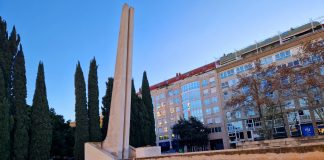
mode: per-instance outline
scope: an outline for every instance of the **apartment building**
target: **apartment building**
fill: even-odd
[[[302,43],[312,40],[324,39],[324,25],[317,22],[312,22],[299,27],[291,29],[281,34],[267,39],[261,42],[254,44],[236,52],[225,55],[216,61],[183,74],[177,73],[175,77],[169,79],[155,85],[151,86],[151,93],[154,107],[154,111],[156,130],[156,143],[161,146],[164,151],[172,148],[177,145],[173,140],[172,127],[181,117],[186,118],[192,116],[196,117],[210,129],[208,148],[213,149],[221,149],[235,147],[237,143],[241,143],[247,141],[260,140],[260,135],[255,131],[261,124],[258,112],[253,108],[248,108],[233,110],[225,106],[226,101],[230,99],[231,95],[231,87],[235,86],[238,81],[237,75],[247,72],[254,67],[254,63],[258,58],[264,66],[274,63],[279,66],[283,67],[285,66],[289,67],[301,64],[294,56],[299,52],[299,48]],[[283,133],[289,137],[298,136],[312,136],[315,132],[311,121],[312,115],[316,120],[317,128],[324,131],[324,127],[319,116],[307,108],[302,100],[296,99],[287,99],[286,103],[284,119],[276,123],[274,132],[279,138],[283,138]],[[290,133],[285,134],[285,127],[289,127]],[[323,99],[324,95],[320,97]],[[296,125],[296,118],[298,123]]]

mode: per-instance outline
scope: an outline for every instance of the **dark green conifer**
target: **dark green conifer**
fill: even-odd
[[[13,96],[14,114],[14,118],[15,124],[14,122],[13,141],[13,159],[19,160],[23,160],[28,159],[29,138],[28,131],[29,126],[28,123],[27,107],[26,100],[27,95],[26,82],[26,73],[24,56],[22,48],[20,44],[20,48],[15,58],[15,62],[13,68]]]
[[[9,96],[11,93],[11,88],[12,88],[11,84],[12,66],[14,61],[14,57],[16,56],[20,42],[20,38],[18,34],[17,35],[16,30],[15,26],[14,26],[11,33],[7,43],[7,50],[5,51],[4,58],[4,66],[3,70],[5,77],[7,92]]]
[[[131,101],[131,109],[130,126],[130,141],[129,141],[131,146],[135,147],[139,147],[140,145],[140,141],[142,138],[140,134],[141,123],[140,125],[139,122],[139,112],[138,97],[136,93],[135,86],[134,87],[134,82],[132,79],[132,84]]]
[[[106,92],[104,97],[102,97],[102,108],[101,106],[103,119],[101,130],[102,134],[102,140],[104,140],[106,138],[109,121],[110,109],[111,100],[112,96],[113,86],[114,79],[111,77],[109,77],[108,80],[108,82],[106,82]]]
[[[45,79],[44,70],[44,66],[42,62],[40,62],[38,67],[38,71],[37,75],[35,92],[34,94],[32,107],[31,112],[31,125],[30,150],[29,159],[32,160],[38,159],[39,160],[47,160],[50,158],[50,154],[52,139],[52,128],[47,97]]]
[[[86,87],[83,72],[79,61],[76,68],[75,77],[75,119],[76,121],[75,138],[74,154],[76,160],[83,160],[84,158],[84,146],[85,142],[88,142],[89,138],[89,126],[88,119],[87,104],[86,91]]]
[[[89,140],[92,142],[100,142],[102,139],[100,127],[99,110],[99,96],[98,81],[97,70],[98,66],[97,66],[95,58],[90,62],[90,68],[88,78],[88,105],[89,125]]]
[[[141,92],[142,96],[142,99],[146,109],[147,118],[147,122],[148,128],[146,132],[148,133],[147,141],[147,145],[155,146],[156,141],[155,128],[155,123],[154,119],[153,108],[152,99],[150,91],[149,84],[146,73],[146,71],[144,71],[143,75]]]
[[[6,74],[4,70],[8,68],[6,67],[8,62],[6,61],[7,51],[8,50],[7,47],[8,40],[7,25],[5,21],[3,20],[1,16],[0,17],[0,67],[2,68],[4,76],[6,76]],[[5,87],[7,86],[6,81],[7,83],[6,77],[3,77],[5,82]]]
[[[6,97],[6,92],[5,83],[2,70],[0,67],[0,151],[1,159],[6,160],[10,159],[10,123],[9,108],[10,106],[8,101]]]

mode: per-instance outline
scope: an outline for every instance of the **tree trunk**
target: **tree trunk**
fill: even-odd
[[[318,136],[318,129],[315,116],[314,110],[310,110],[310,115],[312,123],[314,130],[315,137],[316,136]]]

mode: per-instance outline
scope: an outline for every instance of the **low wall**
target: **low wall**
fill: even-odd
[[[233,149],[214,151],[197,152],[178,154],[172,154],[159,156],[155,157],[137,158],[137,159],[146,160],[281,160],[279,159],[286,160],[324,160],[324,142],[319,142],[321,143],[303,145],[291,147],[266,148],[258,149]]]

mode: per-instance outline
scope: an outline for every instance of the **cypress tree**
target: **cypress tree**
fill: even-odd
[[[88,117],[87,106],[86,91],[86,87],[83,72],[79,61],[76,68],[75,77],[75,119],[76,121],[75,138],[74,154],[76,160],[83,160],[84,158],[84,145],[89,139],[89,130]]]
[[[18,50],[18,46],[20,42],[20,38],[18,34],[17,35],[16,30],[15,26],[14,26],[11,33],[7,43],[7,50],[5,51],[4,58],[4,67],[3,71],[5,76],[6,86],[8,95],[11,95],[11,91],[12,85],[11,80],[12,70],[12,66],[14,61],[14,57],[16,56]]]
[[[142,85],[142,99],[146,109],[145,109],[146,111],[148,128],[146,132],[148,133],[148,137],[147,138],[148,142],[147,145],[155,146],[156,137],[155,132],[155,124],[153,111],[153,107],[151,95],[150,91],[149,84],[146,73],[146,71],[145,70],[143,74]]]
[[[142,137],[148,137],[146,138],[141,138],[139,141],[139,146],[141,147],[146,146],[151,144],[150,141],[150,137],[149,139],[150,133],[149,131],[150,127],[150,123],[148,113],[145,105],[143,99],[142,100],[139,96],[138,98],[138,102],[139,116],[138,124],[139,122],[140,126],[142,126],[139,131],[139,135]]]
[[[1,68],[4,75],[3,76],[5,77],[3,77],[5,84],[4,84],[7,89],[7,83],[6,85],[7,79],[5,76],[7,75],[4,70],[7,69],[7,61],[4,60],[6,60],[7,52],[8,49],[7,48],[8,39],[7,26],[6,22],[3,20],[1,16],[0,17],[0,68]]]
[[[95,58],[90,62],[90,66],[88,78],[88,104],[89,124],[89,140],[92,142],[100,142],[102,139],[100,127],[99,110],[99,96],[98,81],[97,70],[98,66],[97,66]]]
[[[28,157],[28,145],[29,141],[28,128],[29,128],[28,123],[27,107],[26,100],[27,94],[26,83],[26,75],[24,55],[23,52],[22,47],[20,44],[20,48],[16,56],[15,61],[13,68],[13,93],[14,99],[13,97],[14,111],[14,118],[15,124],[14,122],[13,141],[13,159],[20,160],[27,159]]]
[[[10,159],[10,127],[9,108],[10,106],[8,101],[6,97],[6,92],[5,83],[2,70],[0,67],[0,151],[1,159],[6,160]]]
[[[111,77],[109,77],[108,80],[108,82],[106,82],[106,91],[105,96],[102,97],[102,108],[101,106],[103,119],[101,130],[102,134],[102,140],[104,140],[106,138],[109,121],[110,109],[111,100],[112,96],[113,86],[114,79]]]
[[[40,62],[38,67],[38,71],[37,75],[35,92],[34,94],[32,107],[31,110],[31,133],[30,150],[29,159],[32,160],[36,159],[41,160],[46,160],[50,158],[50,154],[52,139],[52,128],[47,97],[44,71],[44,67],[42,62]]]
[[[130,126],[130,145],[134,147],[139,147],[140,145],[140,139],[142,139],[140,134],[140,130],[141,126],[139,123],[140,123],[139,118],[139,113],[138,96],[137,96],[134,84],[134,82],[132,79],[132,84],[131,101],[131,109]]]

